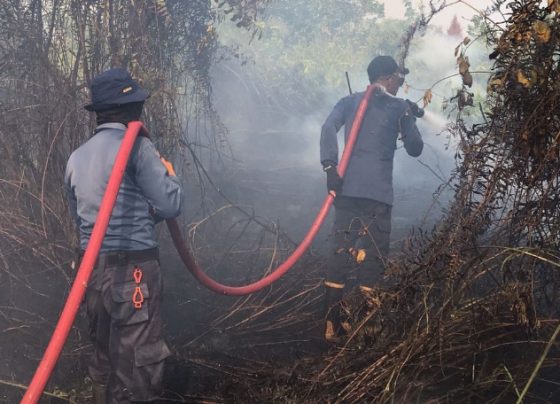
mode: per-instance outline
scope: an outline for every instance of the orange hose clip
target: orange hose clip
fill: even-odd
[[[132,302],[134,303],[134,307],[137,309],[141,309],[144,299],[140,286],[140,284],[142,277],[142,271],[139,267],[135,267],[133,274],[134,282],[135,280],[136,285],[132,298]]]

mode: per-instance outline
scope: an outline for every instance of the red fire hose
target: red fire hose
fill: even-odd
[[[48,346],[31,382],[21,402],[25,404],[37,403],[58,359],[73,323],[86,290],[89,279],[99,253],[106,231],[132,148],[138,134],[142,128],[142,123],[138,121],[129,123],[121,145],[115,159],[115,163],[104,194],[88,246],[81,261],[80,266],[73,284],[70,293]]]
[[[130,122],[121,145],[115,159],[115,164],[102,200],[92,234],[67,300],[49,344],[30,384],[20,404],[32,404],[37,403],[59,357],[77,313],[85,292],[90,276],[99,253],[134,142],[139,133],[143,128],[142,123],[138,121]],[[301,243],[285,262],[270,274],[262,279],[246,286],[234,287],[223,285],[213,280],[204,273],[195,261],[184,240],[176,220],[167,220],[167,224],[175,246],[186,266],[201,283],[213,291],[224,294],[237,296],[253,293],[271,284],[285,274],[299,259],[307,249],[319,230],[333,202],[335,195],[330,193],[326,198],[313,224]],[[338,167],[339,175],[343,177],[349,162],[350,156],[358,134],[372,93],[379,86],[369,85],[360,103],[353,123]]]
[[[265,288],[284,275],[301,257],[311,244],[325,219],[334,200],[334,193],[327,195],[313,223],[302,241],[287,259],[268,275],[260,280],[245,286],[234,287],[221,284],[212,279],[199,267],[191,253],[181,233],[176,220],[167,220],[167,225],[176,248],[184,264],[197,279],[201,283],[212,291],[227,295],[238,296],[250,294]],[[360,103],[357,111],[350,131],[346,140],[345,147],[338,166],[339,177],[343,177],[346,171],[354,145],[358,135],[369,101],[371,94],[375,89],[380,87],[376,85],[369,85]]]

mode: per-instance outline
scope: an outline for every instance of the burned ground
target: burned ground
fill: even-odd
[[[178,402],[316,402],[558,402],[558,347],[558,234],[559,122],[557,114],[559,97],[560,9],[556,1],[513,0],[504,5],[497,1],[503,21],[488,23],[483,31],[492,47],[493,70],[480,122],[473,126],[462,119],[470,104],[468,66],[459,60],[464,85],[452,102],[457,102],[457,122],[448,129],[458,144],[453,197],[437,225],[409,233],[406,219],[396,229],[389,286],[366,298],[354,295],[347,298],[348,318],[353,327],[349,338],[337,347],[326,347],[320,340],[321,282],[326,258],[318,245],[280,282],[254,295],[237,299],[214,295],[200,287],[180,265],[162,229],[162,263],[166,270],[166,334],[174,351],[166,379],[168,397]],[[84,37],[74,45],[88,56],[68,65],[49,63],[48,55],[69,45],[48,30],[35,29],[46,14],[56,29],[60,10],[40,10],[41,1],[23,10],[14,1],[0,11],[6,38],[1,51],[11,59],[10,68],[2,72],[2,127],[0,269],[0,401],[15,402],[22,392],[47,343],[72,279],[73,232],[58,185],[67,154],[84,139],[88,124],[78,107],[83,103],[81,75],[87,79],[104,64],[98,52],[108,55],[125,47],[112,43],[92,48]],[[134,53],[122,55],[154,89],[164,81],[170,86],[185,85],[192,97],[184,104],[200,106],[201,114],[184,126],[200,128],[192,138],[181,137],[182,129],[172,124],[176,106],[164,91],[158,93],[159,106],[148,113],[148,124],[169,136],[155,139],[163,149],[172,150],[189,164],[181,172],[196,180],[187,185],[201,200],[188,209],[182,223],[198,258],[211,275],[235,285],[257,278],[287,257],[321,195],[320,173],[303,176],[299,167],[261,172],[249,178],[243,169],[230,171],[223,179],[213,177],[231,156],[221,142],[226,137],[210,105],[203,60],[197,58],[200,47],[187,47],[197,74],[184,81],[181,70],[162,77],[158,64],[142,68],[134,62]],[[89,347],[84,319],[79,315],[43,402],[84,402],[90,395],[85,363]],[[173,35],[173,21],[166,13],[186,11],[171,1],[167,8],[147,8],[130,16],[146,18],[145,24],[155,29],[140,33],[144,48],[153,53],[162,39],[154,21]],[[76,33],[104,26],[103,11],[76,3],[73,10]],[[189,153],[194,148],[211,175],[211,184]],[[280,223],[271,203],[281,195],[284,209]],[[293,195],[283,191],[295,175],[300,186]],[[170,48],[159,54],[172,66]],[[199,142],[218,132],[208,146]],[[220,155],[211,154],[212,146],[222,151]],[[283,228],[300,229],[286,235]],[[37,42],[47,31],[52,37]],[[25,48],[38,43],[46,48]]]

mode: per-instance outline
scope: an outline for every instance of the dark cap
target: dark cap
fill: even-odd
[[[114,68],[105,71],[93,79],[91,85],[91,104],[86,105],[84,108],[89,111],[99,111],[109,109],[116,106],[129,103],[145,101],[149,97],[149,93],[144,90],[134,81],[129,73],[125,69],[119,68]]]
[[[381,77],[390,75],[396,72],[398,72],[403,75],[409,74],[409,70],[405,68],[400,68],[394,59],[390,56],[381,55],[383,56],[378,56],[373,59],[368,66],[367,71],[370,82],[372,83]]]

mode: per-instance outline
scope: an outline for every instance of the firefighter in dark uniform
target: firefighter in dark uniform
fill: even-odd
[[[356,273],[357,283],[361,292],[368,295],[379,281],[383,273],[389,250],[391,223],[391,210],[393,202],[393,186],[392,182],[393,160],[399,133],[405,149],[410,156],[417,157],[422,153],[423,141],[415,123],[415,117],[411,110],[411,103],[395,96],[409,70],[400,68],[391,56],[377,56],[372,60],[367,69],[370,83],[380,85],[386,91],[372,95],[343,181],[337,173],[338,154],[337,133],[344,124],[346,138],[349,133],[359,104],[364,93],[355,93],[339,100],[322,127],[320,146],[320,159],[327,176],[327,189],[336,192],[334,230],[331,238],[333,258],[330,262],[325,283],[326,291],[326,313],[325,336],[327,341],[336,340],[345,333],[345,323],[341,321],[340,304],[345,289],[352,287],[348,283],[350,271]]]
[[[85,302],[94,352],[88,368],[94,387],[95,403],[123,403],[156,401],[160,398],[164,361],[171,353],[161,335],[162,278],[154,229],[155,223],[163,219],[178,217],[181,209],[182,195],[180,183],[170,163],[161,158],[148,137],[139,136],[136,141],[121,185],[99,256],[86,291]],[[124,69],[110,69],[94,78],[91,85],[92,103],[85,108],[96,113],[97,126],[91,138],[73,152],[68,161],[65,174],[65,186],[71,212],[78,226],[82,252],[87,247],[111,171],[128,123],[140,119],[144,102],[149,96]]]

